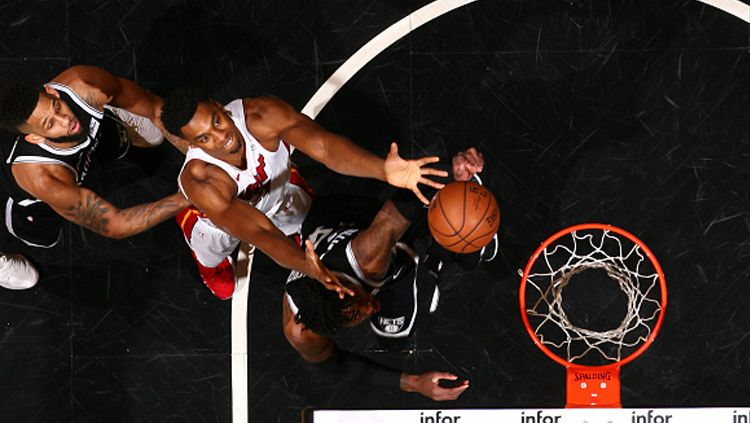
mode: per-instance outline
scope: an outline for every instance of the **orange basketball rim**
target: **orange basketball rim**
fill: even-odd
[[[530,258],[523,273],[519,293],[521,315],[525,327],[535,344],[550,358],[566,368],[567,380],[567,407],[621,407],[619,368],[640,356],[654,341],[662,324],[667,303],[667,289],[662,269],[651,250],[639,239],[625,230],[606,224],[588,223],[573,226],[558,232],[543,242]],[[615,281],[627,299],[627,310],[619,326],[604,331],[581,327],[570,319],[564,305],[564,291],[575,275],[590,269],[598,269]]]

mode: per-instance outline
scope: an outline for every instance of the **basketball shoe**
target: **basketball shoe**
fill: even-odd
[[[37,283],[39,276],[37,271],[29,260],[22,255],[14,254],[6,254],[0,252],[0,286],[9,289],[17,290],[28,289],[32,287]]]
[[[209,267],[203,266],[196,258],[195,261],[198,267],[199,273],[203,282],[216,297],[222,300],[226,300],[231,298],[234,292],[236,282],[234,271],[230,257],[226,257],[220,264],[215,267]]]

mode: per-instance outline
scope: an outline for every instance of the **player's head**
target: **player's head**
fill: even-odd
[[[161,119],[166,130],[188,141],[191,146],[200,148],[212,156],[220,158],[237,153],[242,148],[244,141],[239,131],[225,109],[218,103],[211,100],[197,89],[190,87],[176,89],[165,97],[161,115]]]
[[[79,118],[54,88],[46,87],[42,90],[30,84],[18,81],[10,81],[0,91],[0,125],[10,131],[25,135],[25,139],[30,142],[38,143],[48,139],[56,142],[79,141],[84,140],[89,130],[83,127]]]
[[[344,327],[351,327],[359,325],[380,309],[380,305],[375,298],[364,290],[357,284],[350,281],[342,274],[337,274],[342,283],[350,288],[355,292],[355,296],[346,296],[342,300],[335,291],[328,290],[318,281],[305,276],[289,281],[286,286],[286,291],[296,306],[295,320],[305,325],[309,329],[324,336],[331,336]]]

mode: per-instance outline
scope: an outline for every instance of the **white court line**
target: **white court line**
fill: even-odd
[[[317,91],[301,112],[314,119],[342,86],[377,55],[416,28],[448,12],[478,0],[438,0],[421,8],[394,24],[370,41],[345,62]],[[252,247],[242,242],[240,254],[236,267],[238,285],[232,299],[232,399],[233,423],[247,423],[249,402],[248,391],[247,328],[247,294],[252,262]],[[245,255],[243,261],[243,250],[248,251]],[[244,269],[242,277],[239,272]]]
[[[385,49],[410,32],[422,25],[448,12],[478,0],[438,0],[419,9],[391,26],[375,37],[362,47],[336,70],[317,91],[304,107],[301,112],[314,119],[341,87],[364,66]],[[745,21],[750,23],[750,5],[745,4],[738,0],[697,0],[733,15]]]
[[[249,281],[254,254],[254,247],[244,242],[240,246],[238,258],[235,268],[237,283],[232,299],[231,322],[231,349],[232,391],[232,422],[237,423],[247,423],[249,414],[248,390],[247,313]]]
[[[733,15],[745,21],[746,22],[750,22],[750,5],[745,4],[738,0],[697,0],[701,2],[709,5]]]
[[[347,82],[363,67],[384,50],[409,33],[426,23],[448,12],[478,0],[437,0],[422,7],[389,27],[375,37],[362,47],[337,69],[317,91],[304,107],[301,112],[314,119],[342,86]]]
[[[302,113],[314,119],[340,89],[345,84],[363,67],[384,50],[409,33],[428,22],[446,13],[479,0],[436,0],[412,13],[389,27],[371,40],[356,52],[334,72],[316,92],[302,109]],[[252,248],[243,242],[241,250],[249,251],[246,256],[247,267],[244,265],[241,256],[235,268],[239,270],[246,269],[241,279],[238,271],[238,288],[232,300],[232,381],[233,423],[247,423],[248,419],[247,340],[247,292],[252,261]],[[750,6],[736,0],[697,0],[729,13],[745,21],[750,23]]]

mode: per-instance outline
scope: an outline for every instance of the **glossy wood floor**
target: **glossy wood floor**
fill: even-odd
[[[518,273],[539,243],[563,227],[590,221],[616,224],[643,239],[659,259],[666,275],[670,301],[661,333],[650,350],[622,370],[622,401],[625,406],[750,406],[750,315],[747,304],[750,274],[750,27],[742,20],[694,0],[502,1],[478,0],[423,25],[373,59],[339,91],[316,119],[330,130],[344,134],[381,156],[391,141],[398,141],[404,156],[450,155],[476,145],[487,159],[483,179],[496,195],[502,209],[501,258],[469,273],[450,267],[443,281],[441,307],[419,329],[408,352],[382,353],[366,327],[344,334],[339,343],[382,362],[415,371],[448,370],[470,379],[471,387],[459,400],[439,407],[562,407],[565,401],[564,369],[544,356],[531,342],[518,316]],[[119,241],[105,239],[77,227],[65,227],[63,244],[50,251],[30,250],[2,233],[0,250],[23,252],[35,261],[42,274],[38,286],[25,292],[0,291],[0,420],[4,423],[71,422],[231,422],[230,303],[217,301],[202,285],[176,223],[169,221],[142,235]],[[199,85],[221,101],[264,94],[279,96],[301,109],[322,83],[355,51],[390,25],[429,2],[425,0],[227,1],[65,1],[4,2],[0,7],[0,82],[17,77],[41,84],[71,64],[93,64],[132,79],[159,94],[184,83]],[[339,384],[319,377],[287,344],[281,331],[280,297],[286,273],[258,254],[254,265],[249,302],[249,406],[251,422],[295,422],[304,407],[425,408],[437,406],[426,398],[393,390]],[[97,189],[122,207],[173,193],[182,155],[165,145],[154,151],[136,152],[115,166],[97,169]],[[319,193],[356,192],[384,196],[382,184],[337,176],[301,157],[294,157]]]

